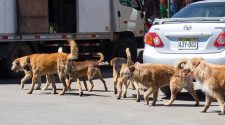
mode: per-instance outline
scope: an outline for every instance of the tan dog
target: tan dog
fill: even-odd
[[[210,105],[214,98],[215,99],[216,99],[220,105],[221,113],[218,114],[224,114],[224,103],[225,85],[225,70],[224,66],[218,66],[206,63],[204,59],[196,57],[191,59],[185,64],[184,69],[188,72],[190,72],[190,74],[198,79],[203,86],[202,90],[205,92],[206,98],[206,102],[204,108],[200,111],[202,112],[206,112]]]
[[[119,79],[121,76],[121,72],[123,72],[127,67],[127,59],[122,58],[118,57],[113,58],[110,62],[110,63],[113,68],[113,76],[114,90],[114,94],[117,94],[118,90],[117,92],[117,83]],[[127,84],[127,80],[125,81],[124,82],[125,87],[124,92],[125,90],[124,95],[123,97],[126,97],[126,87],[128,86]],[[134,82],[129,81],[129,82],[128,84],[130,84],[131,83],[134,90],[135,88],[135,87],[133,83]],[[133,65],[133,62],[132,63]]]
[[[25,75],[21,80],[21,89],[25,88],[24,87],[24,85],[26,82],[27,81],[31,78],[32,78],[32,69],[30,65],[28,64],[30,59],[29,59],[30,57],[28,56],[32,56],[36,54],[34,54],[32,55],[26,56],[18,58],[15,59],[12,63],[12,65],[11,70],[17,72],[21,71],[25,73]],[[39,90],[41,89],[41,78],[39,78],[38,82],[38,86],[34,89]],[[50,79],[51,77],[47,75],[46,76],[46,84],[50,84],[51,79]],[[41,90],[45,90],[46,86],[44,89]]]
[[[129,49],[127,49],[126,52],[128,60],[128,66],[129,66],[123,74],[123,76],[119,83],[120,84],[119,95],[118,93],[118,98],[120,98],[122,90],[122,85],[121,85],[124,79],[128,79],[126,78],[129,77],[138,83],[139,83],[148,88],[144,95],[144,99],[146,104],[149,105],[149,101],[148,99],[149,95],[153,93],[153,101],[152,105],[155,105],[157,100],[158,92],[159,88],[165,86],[169,85],[169,83],[171,83],[175,85],[179,85],[180,84],[176,84],[176,79],[175,82],[170,82],[171,78],[174,76],[176,71],[172,65],[160,64],[141,64],[137,63],[133,65],[132,66],[130,62],[131,58],[131,55],[129,51]],[[137,89],[138,93],[137,94],[137,101],[139,101],[140,100],[139,95],[139,89]],[[196,99],[196,104],[198,104],[198,100],[196,97],[197,101]],[[182,85],[184,85],[183,83],[182,81]]]
[[[68,40],[68,41],[70,44],[71,49],[71,53],[70,54],[64,53],[60,53],[42,54],[35,54],[28,56],[29,60],[32,70],[32,84],[29,92],[27,93],[30,94],[33,92],[33,91],[35,83],[37,83],[39,79],[42,75],[47,75],[50,77],[53,89],[53,94],[56,94],[56,88],[54,79],[52,77],[53,74],[58,73],[58,60],[61,59],[67,60],[72,59],[76,59],[78,56],[78,48],[76,42],[73,40]],[[65,79],[61,74],[59,74],[59,78],[60,80],[63,84],[63,89],[60,95],[63,95],[67,89],[67,87]]]
[[[100,58],[97,62],[95,61],[90,60],[82,61],[77,61],[79,62],[73,61],[73,63],[70,67],[72,68],[73,67],[75,68],[76,72],[69,72],[69,74],[71,73],[75,74],[70,76],[76,76],[74,77],[70,77],[69,81],[68,82],[68,88],[70,88],[72,81],[72,80],[83,77],[87,78],[88,80],[91,84],[91,89],[90,87],[89,91],[92,91],[94,87],[93,80],[95,77],[99,78],[102,82],[104,86],[105,91],[108,91],[108,89],[104,80],[103,79],[101,72],[99,67],[98,67],[101,62],[103,62],[104,58],[104,55],[102,53],[98,53],[98,54],[100,57]],[[62,63],[61,67],[66,67],[65,65],[65,61],[64,64],[62,59],[61,65]]]
[[[177,93],[181,91],[182,87],[183,88],[189,92],[195,100],[196,101],[195,106],[199,106],[199,99],[194,89],[193,79],[189,76],[187,77],[186,71],[183,68],[185,64],[186,64],[188,60],[184,58],[182,59],[180,59],[175,63],[174,68],[175,72],[171,78],[170,83],[170,87],[171,95],[170,100],[166,103],[163,105],[167,106],[171,105],[174,101],[176,98]]]

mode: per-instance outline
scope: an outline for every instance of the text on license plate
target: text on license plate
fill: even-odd
[[[178,45],[178,49],[181,50],[194,50],[198,49],[198,43],[197,38],[182,38],[180,39],[179,40]]]

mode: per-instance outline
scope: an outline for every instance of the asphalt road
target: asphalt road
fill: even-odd
[[[164,103],[168,101],[169,97],[160,92],[156,106],[145,106],[143,100],[138,104],[135,100],[135,90],[131,90],[130,86],[127,94],[128,98],[117,100],[115,95],[113,93],[113,85],[111,73],[111,70],[107,69],[103,69],[103,72],[109,91],[105,93],[103,85],[99,80],[94,80],[95,87],[93,92],[84,91],[84,97],[79,97],[77,88],[75,83],[72,84],[72,91],[67,92],[64,96],[52,95],[50,89],[45,91],[35,90],[31,96],[27,94],[30,84],[25,84],[25,90],[20,90],[19,79],[0,79],[0,124],[3,125],[166,125],[172,125],[225,125],[225,116],[219,116],[217,115],[220,109],[217,102],[213,102],[207,113],[200,113],[199,111],[204,104],[204,97],[200,91],[197,91],[201,101],[199,107],[194,107],[194,102],[191,96],[187,92],[183,91],[179,94],[177,99],[172,106],[168,107],[163,106]],[[60,92],[62,87],[62,83],[57,83],[58,92]],[[43,79],[42,88],[44,85],[44,81]]]

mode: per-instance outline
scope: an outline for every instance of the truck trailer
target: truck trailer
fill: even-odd
[[[136,60],[137,54],[137,46],[143,46],[144,26],[144,18],[142,6],[142,0],[0,0],[0,61],[1,67],[0,71],[8,76],[15,77],[19,76],[11,71],[10,67],[12,62],[15,58],[34,53],[46,53],[57,52],[58,47],[64,47],[64,51],[68,52],[69,50],[68,43],[64,41],[67,39],[75,39],[79,48],[79,59],[82,60],[94,57],[99,52],[103,52],[107,61],[108,61],[114,57],[121,57],[125,56],[124,51],[126,47],[130,48],[133,60]]]

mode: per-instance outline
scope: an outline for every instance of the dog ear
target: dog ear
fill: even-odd
[[[195,68],[198,67],[199,64],[205,61],[204,59],[200,57],[201,58],[198,57],[194,57],[196,58],[192,58],[191,62],[192,60],[192,64]]]
[[[19,65],[20,63],[20,61],[16,59],[15,61],[14,61],[16,65]]]
[[[30,63],[30,57],[28,56],[26,57],[25,58],[26,63]]]
[[[130,72],[134,72],[135,71],[135,67],[133,66],[129,66],[129,68]]]
[[[110,62],[110,64],[112,67],[115,62],[115,59],[117,58],[113,58]]]
[[[185,62],[180,62],[182,63],[179,63],[178,67],[179,69],[183,69],[185,65]]]

